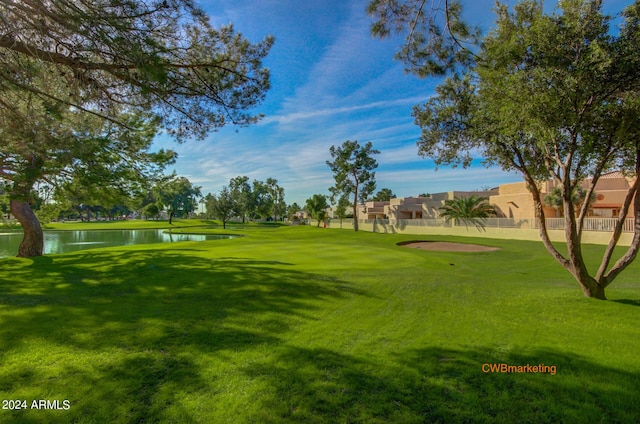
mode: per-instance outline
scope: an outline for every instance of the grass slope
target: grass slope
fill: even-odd
[[[639,266],[634,264],[608,291],[609,302],[585,299],[567,273],[552,261],[540,243],[434,237],[430,239],[481,243],[501,247],[500,251],[483,253],[431,252],[399,247],[395,243],[417,236],[386,235],[300,227],[244,230],[245,237],[238,239],[101,249],[30,259],[7,258],[0,260],[0,394],[2,399],[69,400],[70,410],[0,410],[0,421],[30,423],[233,422],[364,422],[368,423],[477,422],[636,422],[640,414],[640,305]],[[555,365],[557,373],[484,373],[482,364]],[[595,260],[603,248],[588,245],[585,253]]]

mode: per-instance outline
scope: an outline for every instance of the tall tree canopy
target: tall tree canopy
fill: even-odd
[[[269,72],[261,64],[273,41],[270,37],[256,44],[250,43],[230,25],[216,29],[210,25],[208,17],[192,0],[116,1],[63,0],[43,2],[37,1],[6,0],[0,3],[0,49],[3,65],[0,74],[0,90],[28,92],[50,102],[72,106],[85,112],[120,122],[117,111],[123,107],[153,110],[161,117],[163,126],[179,138],[205,135],[213,128],[220,127],[229,122],[243,124],[254,122],[256,117],[248,114],[246,110],[260,102],[269,86]],[[41,74],[58,81],[52,88],[41,83]]]
[[[462,20],[462,6],[458,0],[442,0],[426,2],[425,0],[370,0],[367,11],[375,20],[371,28],[373,35],[382,38],[398,33],[405,35],[405,41],[395,57],[404,63],[406,70],[421,77],[446,74],[473,64],[476,57],[473,51],[477,48],[480,38],[480,31]]]
[[[340,146],[331,146],[330,153],[333,161],[326,161],[327,166],[330,168],[334,175],[335,184],[329,189],[332,194],[332,201],[342,197],[350,198],[353,195],[352,205],[353,209],[353,220],[354,230],[358,232],[358,218],[357,209],[358,201],[363,202],[372,194],[376,187],[375,174],[374,170],[378,167],[377,161],[371,156],[380,153],[378,150],[374,149],[372,143],[368,142],[362,146],[355,140],[353,141],[347,140]]]
[[[268,194],[270,198],[270,203],[272,204],[273,216],[274,221],[278,221],[280,215],[284,212],[286,208],[286,204],[284,200],[284,188],[279,185],[277,179],[271,178],[267,178],[265,186],[266,186]]]
[[[51,183],[58,183],[74,170],[75,177],[94,183],[119,179],[121,183],[136,177],[151,163],[160,166],[174,160],[171,153],[152,154],[148,150],[152,136],[161,128],[180,141],[190,137],[203,137],[209,132],[230,123],[243,125],[255,122],[258,118],[247,111],[262,101],[269,86],[269,71],[261,65],[273,41],[270,37],[252,44],[230,26],[214,29],[206,16],[191,0],[133,1],[112,1],[62,0],[49,2],[8,0],[0,3],[0,130],[3,142],[0,146],[0,178],[8,182],[11,210],[21,223],[26,233],[18,256],[42,255],[42,230],[30,206],[32,190],[36,182],[49,179]]]
[[[555,13],[545,14],[540,1],[521,1],[511,10],[505,5],[496,5],[497,21],[495,29],[484,38],[476,60],[460,74],[454,74],[437,88],[436,96],[414,110],[415,122],[423,128],[419,143],[419,154],[435,158],[437,164],[469,165],[474,154],[485,158],[487,164],[500,165],[503,169],[519,171],[527,182],[533,198],[542,241],[553,257],[576,278],[586,296],[605,299],[605,289],[636,257],[640,244],[640,198],[637,194],[640,180],[640,54],[637,48],[640,41],[640,5],[637,1],[622,12],[623,24],[617,32],[609,28],[613,18],[602,13],[602,2],[595,0],[564,0]],[[565,213],[565,232],[568,254],[564,254],[551,243],[542,209],[543,202],[539,182],[551,179],[560,187],[564,211],[574,211],[574,190],[589,176],[590,182],[585,198],[590,198],[601,175],[611,170],[621,170],[633,181],[623,204],[617,224],[598,270],[593,275],[586,267],[581,246],[582,227],[590,202],[582,202],[578,214]],[[635,234],[628,250],[612,265],[613,253],[632,203],[634,207]]]
[[[251,186],[249,183],[249,177],[245,176],[237,176],[230,180],[228,188],[236,206],[236,211],[242,218],[242,222],[245,223],[246,218],[251,212],[253,203]]]
[[[264,181],[254,179],[252,183],[251,196],[251,215],[252,219],[267,218],[270,216],[274,206],[266,184]]]

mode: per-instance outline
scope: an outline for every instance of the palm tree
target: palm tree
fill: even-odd
[[[555,187],[551,192],[544,197],[544,201],[545,205],[555,209],[559,212],[560,216],[564,217],[565,214],[561,187]],[[577,214],[581,208],[586,198],[587,191],[578,185],[572,192],[571,196],[573,205],[575,206],[574,214]],[[588,202],[592,205],[596,200],[596,195],[593,191]]]
[[[484,228],[484,220],[496,214],[494,207],[487,202],[487,198],[473,195],[469,197],[457,198],[446,200],[444,206],[440,208],[440,216],[445,218],[448,223],[452,219],[464,222],[467,227],[470,222],[479,229]]]

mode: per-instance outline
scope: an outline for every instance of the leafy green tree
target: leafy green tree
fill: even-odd
[[[267,218],[270,216],[274,206],[272,202],[272,197],[270,196],[268,188],[264,181],[257,180],[252,181],[251,202],[251,216],[253,219],[262,218]]]
[[[157,219],[160,214],[161,211],[157,203],[149,203],[142,208],[142,215],[148,219]]]
[[[389,201],[392,199],[397,197],[392,191],[391,189],[387,188],[382,188],[381,190],[377,192],[375,196],[373,198],[374,201]]]
[[[158,189],[160,201],[167,210],[169,215],[169,223],[171,226],[173,217],[182,217],[186,216],[197,209],[198,204],[198,200],[201,196],[201,187],[195,186],[186,177],[180,177],[173,175],[166,181],[159,185]]]
[[[38,184],[38,188],[34,189],[33,197],[34,201],[32,205],[32,208],[39,222],[44,223],[48,223],[61,217],[62,214],[72,206],[68,198],[60,192],[60,189],[47,184]]]
[[[232,218],[237,215],[237,203],[232,193],[227,186],[224,186],[217,196],[210,193],[205,196],[205,201],[207,216],[219,219],[221,220],[225,229],[226,229],[226,223]]]
[[[237,212],[242,218],[242,222],[245,223],[246,218],[251,212],[253,208],[251,184],[249,184],[249,177],[245,176],[239,176],[231,179],[228,186],[232,196],[234,199],[236,204]]]
[[[487,202],[487,198],[473,195],[468,197],[463,197],[445,200],[444,206],[440,208],[440,216],[445,218],[446,221],[454,220],[463,222],[467,225],[472,224],[478,228],[482,228],[485,219],[495,215],[495,209]]]
[[[367,142],[363,147],[356,141],[351,141],[347,140],[340,146],[331,146],[330,151],[333,161],[326,161],[327,166],[330,168],[334,175],[335,184],[330,189],[333,201],[337,198],[353,196],[352,204],[353,208],[353,220],[354,230],[358,232],[358,218],[357,209],[358,201],[364,202],[373,192],[376,186],[374,170],[379,166],[372,155],[381,153],[373,148],[372,142]]]
[[[80,1],[29,2],[10,0],[0,3],[0,55],[0,131],[3,141],[0,145],[0,178],[8,183],[11,211],[24,228],[24,237],[17,256],[36,256],[42,254],[43,239],[42,228],[31,207],[34,201],[31,194],[36,183],[44,180],[54,185],[70,179],[79,179],[86,183],[124,185],[139,180],[140,168],[173,160],[165,152],[149,153],[150,139],[160,127],[180,141],[193,136],[201,138],[211,131],[229,123],[247,125],[259,119],[247,111],[260,103],[269,87],[269,72],[261,64],[272,43],[271,37],[253,45],[229,26],[216,29],[211,26],[207,16],[189,0],[92,2]]]
[[[60,214],[67,209],[68,204],[56,203],[45,203],[40,205],[39,209],[35,211],[36,215],[40,223],[48,223],[59,218]]]
[[[71,180],[61,184],[54,189],[54,203],[61,204],[70,203],[70,207],[77,210],[83,220],[82,214],[87,213],[86,220],[90,221],[92,217],[96,219],[102,214],[111,218],[117,213],[124,214],[128,214],[130,210],[129,206],[133,206],[132,191],[137,191],[148,180],[139,181],[135,184],[133,179],[123,186],[108,184],[86,184],[82,181],[75,181]]]
[[[9,219],[10,215],[10,199],[4,182],[0,181],[0,211],[3,217],[3,221]]]
[[[306,210],[312,218],[316,219],[318,223],[317,226],[319,227],[321,222],[323,222],[327,217],[326,209],[329,207],[328,200],[327,196],[319,194],[315,194],[306,200],[305,206]]]
[[[273,178],[267,178],[265,186],[269,197],[270,197],[269,203],[272,205],[273,215],[274,221],[278,221],[280,214],[285,210],[286,206],[284,199],[284,188],[278,185],[278,181]]]
[[[70,208],[76,212],[82,221],[90,222],[92,218],[92,211],[97,205],[97,197],[91,186],[86,186],[71,184],[64,184],[58,191],[61,197],[65,197],[70,204]],[[86,219],[84,215],[86,212]]]
[[[348,197],[342,196],[338,199],[335,210],[335,214],[340,220],[340,225],[342,229],[342,220],[348,216],[347,211],[348,207],[350,206],[350,202]]]
[[[174,160],[173,152],[160,151],[156,153],[149,151],[158,123],[142,115],[121,114],[118,119],[129,122],[126,128],[91,116],[83,116],[76,111],[68,108],[52,106],[30,94],[24,99],[11,92],[0,92],[0,102],[10,99],[16,108],[0,115],[0,133],[4,140],[0,147],[0,177],[5,181],[10,200],[11,213],[20,221],[24,231],[24,236],[17,255],[26,257],[42,255],[43,243],[42,229],[32,207],[36,205],[33,188],[42,181],[56,188],[71,183],[77,186],[100,188],[113,187],[123,191],[132,191],[134,186],[147,179],[149,175],[159,173],[162,168]]]
[[[438,87],[436,96],[414,110],[415,119],[422,129],[418,153],[434,158],[437,164],[471,164],[471,152],[480,153],[487,163],[522,174],[532,194],[541,238],[548,251],[578,282],[585,296],[605,299],[605,289],[636,258],[640,245],[640,198],[637,194],[640,183],[640,56],[640,3],[636,2],[628,6],[621,16],[623,23],[618,32],[612,32],[609,27],[613,18],[602,13],[600,1],[568,0],[559,3],[560,12],[547,15],[538,1],[521,1],[511,11],[504,5],[497,5],[497,26],[483,41],[478,60],[462,74],[450,77]],[[575,210],[573,191],[589,176],[590,181],[585,198],[590,198],[601,175],[615,168],[634,178],[623,202],[621,213],[597,271],[592,275],[582,254],[581,237],[589,202],[582,202],[577,214],[565,213],[565,233],[568,255],[561,252],[551,243],[542,211],[543,203],[538,182],[550,179],[560,188],[564,211]],[[636,230],[629,247],[612,265],[613,254],[632,204]]]
[[[286,204],[284,200],[284,188],[278,185],[278,181],[273,178],[267,178],[266,182],[258,180],[253,180],[250,196],[250,200],[251,211],[250,216],[253,218],[269,218],[273,217],[273,220],[277,221],[281,215],[286,209]]]
[[[160,181],[150,181],[151,188],[147,188],[146,190],[140,192],[135,196],[134,205],[134,209],[147,219],[158,219],[162,210],[163,206],[160,200],[160,195],[158,187],[162,179],[161,177]]]
[[[132,209],[126,204],[112,204],[105,208],[105,212],[110,220],[114,220],[129,216],[132,212]]]

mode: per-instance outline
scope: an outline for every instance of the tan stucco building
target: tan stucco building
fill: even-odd
[[[492,195],[498,194],[498,189],[487,191],[454,191],[432,194],[427,197],[417,197],[395,198],[388,201],[371,201],[359,206],[358,211],[358,215],[359,219],[390,219],[394,220],[403,219],[431,219],[440,217],[440,208],[444,206],[446,200],[451,200],[455,198],[465,198],[473,195],[488,198]]]
[[[619,172],[611,172],[601,176],[595,187],[595,201],[591,206],[589,216],[600,217],[618,217],[627,192],[633,183],[633,179],[628,178]],[[534,217],[534,207],[533,198],[525,182],[499,185],[498,194],[490,196],[489,201],[496,209],[499,217],[522,219]],[[539,187],[542,199],[553,190],[556,185],[551,181],[540,183]],[[560,217],[560,212],[554,208],[543,207],[544,213],[547,218]],[[591,178],[582,182],[583,188],[587,189],[591,183]],[[633,215],[633,207],[628,213]]]
[[[490,204],[494,206],[499,217],[505,218],[524,219],[534,218],[534,207],[533,198],[525,182],[503,184],[495,189],[484,191],[452,191],[432,194],[427,197],[415,197],[395,198],[388,201],[371,201],[359,206],[358,211],[358,218],[371,220],[376,219],[388,219],[392,220],[409,219],[431,219],[440,217],[440,208],[444,205],[446,200],[475,196],[488,198]],[[618,216],[626,194],[633,183],[633,179],[626,177],[620,172],[612,172],[601,176],[595,188],[595,200],[590,209],[589,216],[610,218]],[[553,181],[541,182],[539,187],[543,199],[548,194],[552,192],[555,185]],[[544,213],[546,218],[552,218],[561,216],[559,211],[550,207],[543,207]],[[586,179],[582,185],[585,189],[590,185],[591,179]],[[329,216],[336,217],[330,209]],[[634,214],[632,208],[628,215]]]

